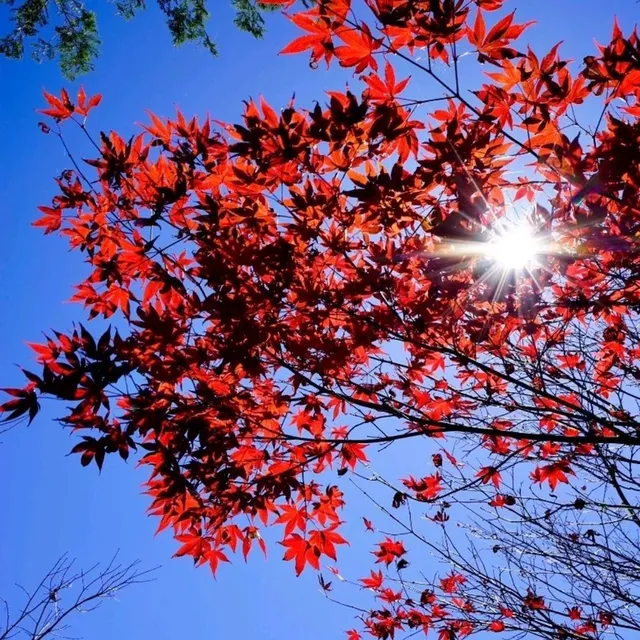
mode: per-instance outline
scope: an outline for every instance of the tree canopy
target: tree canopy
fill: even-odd
[[[324,594],[354,608],[359,621],[348,637],[357,640],[363,632],[382,639],[432,630],[449,640],[485,630],[550,638],[597,638],[640,630],[639,487],[635,476],[639,451],[638,253],[640,166],[640,41],[614,23],[611,40],[574,65],[562,57],[560,46],[536,53],[522,43],[529,24],[520,24],[505,0],[373,0],[351,7],[349,0],[319,0],[312,9],[288,12],[302,32],[282,53],[310,53],[310,66],[340,64],[360,79],[307,107],[291,102],[278,111],[262,99],[247,101],[240,124],[153,115],[143,131],[128,139],[112,131],[93,138],[86,119],[100,97],[46,94],[44,131],[64,138],[65,126],[77,126],[95,143],[95,156],[58,176],[59,192],[35,224],[48,233],[61,233],[86,259],[91,271],[72,296],[95,318],[118,318],[118,328],[95,335],[82,324],[33,346],[41,366],[0,408],[10,420],[33,420],[44,398],[65,401],[61,422],[81,436],[74,448],[82,465],[102,467],[108,453],[127,459],[134,450],[149,470],[150,513],[178,540],[177,554],[217,572],[237,552],[246,558],[256,546],[265,553],[272,528],[294,573],[316,570]],[[341,555],[362,553],[371,560],[367,575],[345,577],[338,568]],[[371,534],[370,550],[349,549],[345,527],[357,521]],[[462,86],[460,68],[474,52],[477,85]],[[348,508],[354,495],[364,496],[368,511]]]
[[[100,49],[101,41],[99,35],[96,13],[80,0],[23,0],[17,7],[15,0],[1,0],[11,7],[11,31],[0,39],[0,54],[10,59],[23,59],[26,47],[30,46],[32,57],[39,62],[56,59],[64,76],[71,80],[80,75],[91,71]],[[214,55],[218,53],[216,45],[208,34],[207,25],[210,15],[206,0],[158,0],[158,7],[165,16],[168,29],[174,45],[181,45],[187,42],[196,42]],[[235,11],[234,22],[237,28],[259,38],[264,35],[265,27],[262,13],[285,3],[263,3],[258,0],[229,0]],[[129,20],[146,7],[144,0],[118,0],[115,4],[118,15]]]

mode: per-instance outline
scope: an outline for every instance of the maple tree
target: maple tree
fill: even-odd
[[[118,318],[118,327],[95,336],[82,324],[65,333],[55,331],[34,348],[42,367],[0,407],[10,421],[34,419],[44,398],[58,398],[70,406],[60,420],[81,436],[74,449],[84,466],[140,450],[140,463],[149,467],[150,511],[180,544],[176,554],[217,571],[235,552],[268,551],[264,533],[272,526],[295,573],[315,569],[325,593],[338,591],[325,577],[332,570],[346,591],[332,598],[357,600],[362,625],[348,634],[354,640],[364,631],[381,639],[433,629],[445,640],[479,632],[526,632],[545,638],[588,638],[640,629],[638,578],[638,419],[638,190],[640,186],[640,41],[615,24],[611,40],[573,68],[556,47],[541,56],[522,44],[525,29],[503,0],[370,0],[355,10],[347,0],[319,0],[311,10],[288,7],[288,16],[303,31],[282,53],[309,53],[312,66],[337,64],[356,73],[359,88],[328,92],[326,104],[304,109],[292,102],[277,113],[265,100],[247,101],[241,125],[155,117],[129,141],[112,131],[94,142],[98,156],[58,177],[59,192],[35,225],[60,234],[85,255],[92,271],[73,296],[93,318]],[[361,516],[371,539],[371,572],[362,578],[343,576],[335,565],[348,545],[343,520]],[[76,125],[92,139],[85,118],[100,99],[47,94],[45,131],[62,137],[63,126]],[[472,92],[462,88],[461,70],[471,50],[481,73]],[[346,501],[356,494],[379,515],[349,512]],[[432,578],[426,575],[424,548],[445,563]],[[536,250],[524,257],[507,249],[522,235]],[[394,476],[376,471],[394,461]]]

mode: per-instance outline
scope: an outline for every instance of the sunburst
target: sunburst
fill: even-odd
[[[492,233],[492,237],[486,242],[476,248],[479,253],[494,262],[496,266],[504,271],[531,271],[540,265],[540,258],[548,251],[541,236],[527,220],[519,222],[499,225]]]

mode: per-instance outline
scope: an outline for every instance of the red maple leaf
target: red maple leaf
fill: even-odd
[[[395,541],[387,537],[384,541],[378,544],[379,549],[373,553],[377,558],[376,563],[383,562],[388,566],[392,562],[407,553],[402,542],[400,541]]]
[[[375,590],[377,590],[381,588],[383,581],[383,576],[381,571],[375,572],[371,570],[370,576],[365,578],[361,578],[359,582],[362,582],[365,587]]]

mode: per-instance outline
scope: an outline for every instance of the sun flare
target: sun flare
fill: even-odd
[[[492,239],[487,242],[484,251],[485,255],[505,270],[524,270],[535,266],[538,256],[544,251],[534,228],[527,224],[523,223],[498,230]]]

